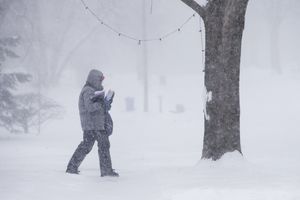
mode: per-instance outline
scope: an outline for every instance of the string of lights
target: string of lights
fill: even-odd
[[[113,32],[117,35],[137,42],[139,45],[143,43],[141,42],[148,42],[161,41],[173,35],[178,32],[180,32],[185,25],[193,18],[197,15],[195,13],[189,17],[177,28],[170,31],[166,33],[161,35],[161,37],[151,38],[140,38],[134,37],[121,31],[119,31],[115,28],[107,23],[95,13],[93,9],[90,8],[84,0],[81,0],[82,4],[87,11],[93,16],[94,16],[97,21],[102,25]]]
[[[199,29],[201,40],[201,53],[202,59],[203,71],[204,73],[204,69],[205,55],[205,51],[204,46],[203,35],[202,22],[201,24],[202,20],[200,16],[199,17]]]
[[[140,45],[144,42],[148,42],[161,41],[181,31],[186,24],[188,24],[189,21],[196,16],[196,13],[195,13],[186,19],[179,27],[161,35],[161,37],[151,38],[141,38],[133,37],[133,36],[122,32],[117,30],[117,29],[107,23],[101,18],[88,6],[84,0],[81,0],[82,4],[87,11],[93,16],[94,16],[97,21],[102,25],[113,32],[120,37],[123,37],[127,39],[135,41]],[[205,52],[204,46],[203,35],[202,20],[200,16],[199,17],[199,29],[201,40],[201,56],[203,68],[203,72],[204,72]],[[151,13],[153,8],[152,7],[152,0],[151,3]]]

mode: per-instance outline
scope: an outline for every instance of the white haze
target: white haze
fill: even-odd
[[[241,65],[241,138],[243,157],[234,152],[226,155],[217,162],[201,160],[202,142],[204,132],[203,93],[203,71],[199,18],[195,17],[179,32],[164,40],[147,44],[149,83],[149,113],[143,113],[143,87],[141,77],[143,66],[143,51],[144,45],[118,36],[103,26],[91,15],[84,8],[79,0],[34,0],[30,1],[14,0],[1,25],[0,36],[21,35],[22,41],[16,52],[20,55],[19,59],[9,60],[5,63],[8,70],[29,72],[34,76],[33,84],[28,84],[28,88],[36,88],[39,72],[42,77],[42,93],[54,99],[62,105],[66,111],[63,119],[54,120],[42,125],[40,134],[34,129],[28,134],[12,134],[0,128],[0,199],[6,200],[27,199],[123,199],[175,200],[192,199],[287,200],[300,199],[300,147],[299,143],[300,83],[300,58],[298,53],[300,28],[300,3],[296,0],[249,0],[243,42]],[[105,77],[104,88],[116,90],[116,95],[111,112],[114,119],[114,132],[111,138],[111,150],[113,166],[120,174],[120,178],[100,178],[96,144],[80,168],[81,172],[80,176],[64,174],[65,169],[70,157],[82,138],[77,105],[79,92],[85,81],[88,71],[93,68],[103,70]],[[142,37],[142,0],[86,0],[87,4],[97,12],[98,16],[117,29],[138,38]],[[153,8],[150,14],[150,0],[147,0],[147,37],[156,37],[177,28],[194,12],[179,0],[152,0]],[[276,70],[272,65],[270,44],[271,24],[279,24],[278,48],[281,71]],[[134,98],[136,110],[132,112],[125,112],[125,100],[128,96]],[[174,113],[177,103],[185,106],[185,113]],[[163,98],[163,111],[159,112],[159,96]],[[166,84],[160,85],[160,76],[166,77]]]

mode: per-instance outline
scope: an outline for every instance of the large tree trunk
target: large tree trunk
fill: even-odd
[[[204,142],[203,145],[202,158],[217,160],[225,153],[237,150],[241,153],[240,134],[240,105],[239,88],[240,66],[241,48],[242,36],[244,27],[245,15],[248,0],[212,0],[203,8],[197,6],[195,1],[191,0],[181,0],[200,14],[204,21],[206,34],[205,77],[205,85],[208,95],[206,104]]]
[[[240,108],[239,87],[240,67],[241,47],[242,35],[244,27],[244,20],[247,3],[247,0],[220,0],[209,6],[206,17],[204,21],[206,30],[206,52],[205,75],[205,86],[208,93],[211,97],[210,101],[206,102],[206,111],[204,140],[202,158],[211,158],[215,160],[219,159],[225,152],[231,152],[236,150],[241,152],[240,135]]]

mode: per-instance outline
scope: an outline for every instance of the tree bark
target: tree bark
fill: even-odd
[[[222,157],[225,153],[237,150],[241,153],[240,134],[240,106],[239,87],[240,67],[241,47],[245,16],[248,0],[211,0],[205,7],[205,14],[199,15],[204,19],[206,37],[205,62],[205,85],[208,96],[206,104],[206,109],[204,138],[202,158],[216,160]]]

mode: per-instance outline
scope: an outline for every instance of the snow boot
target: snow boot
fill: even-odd
[[[67,168],[66,173],[73,174],[79,174],[79,172],[81,171],[72,169],[68,169]]]
[[[105,173],[101,173],[101,177],[109,176],[112,177],[119,177],[119,174],[113,170],[112,171]]]

